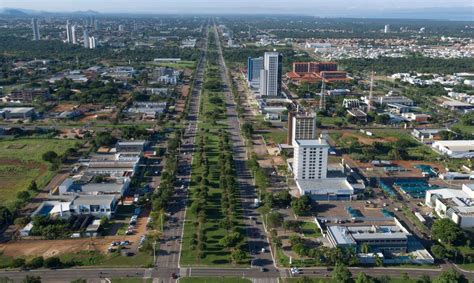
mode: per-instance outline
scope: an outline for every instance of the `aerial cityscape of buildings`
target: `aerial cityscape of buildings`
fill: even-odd
[[[6,281],[37,282],[212,282],[231,281],[265,283],[288,282],[468,282],[473,279],[474,238],[474,26],[468,21],[330,18],[298,15],[192,15],[114,14],[85,11],[59,13],[0,8],[0,228],[0,277]]]

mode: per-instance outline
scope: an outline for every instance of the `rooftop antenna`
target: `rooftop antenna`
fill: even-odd
[[[320,97],[320,101],[319,110],[326,110],[325,93],[325,86],[326,88],[325,81],[325,77],[324,73],[323,73],[321,89]]]
[[[374,72],[372,69],[371,73],[370,84],[369,96],[368,107],[368,112],[370,112],[372,110],[373,106],[372,107],[373,93],[373,84],[374,76]]]

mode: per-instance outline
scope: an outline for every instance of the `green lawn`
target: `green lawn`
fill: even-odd
[[[267,143],[270,143],[272,140],[275,144],[286,143],[287,137],[287,132],[285,131],[267,131],[262,134],[262,135],[265,139]]]
[[[301,226],[302,231],[305,237],[314,237],[314,238],[322,236],[319,229],[315,223],[311,222],[303,222]]]
[[[210,165],[209,190],[210,201],[206,205],[209,217],[206,221],[203,228],[205,232],[206,239],[206,247],[204,251],[204,258],[199,259],[197,249],[191,249],[191,236],[196,233],[196,228],[193,224],[196,218],[195,214],[188,210],[186,216],[186,223],[184,229],[183,243],[181,257],[181,265],[188,266],[202,265],[206,266],[211,265],[232,265],[229,251],[223,249],[217,242],[228,233],[226,229],[219,227],[219,222],[223,217],[221,210],[221,201],[222,193],[219,189],[219,180],[218,155],[219,137],[217,131],[226,128],[225,120],[222,120],[215,124],[205,118],[205,114],[201,114],[200,117],[199,127],[209,131],[204,133],[199,132],[196,141],[200,140],[200,136],[203,135],[207,138],[206,148],[207,156]],[[190,191],[195,192],[197,185],[196,178],[201,175],[201,169],[200,164],[197,164],[197,158],[193,158],[192,173]],[[217,106],[209,102],[209,91],[204,91],[202,95],[202,113],[211,113],[217,110]],[[238,216],[241,223],[241,208],[238,206]]]
[[[470,263],[466,264],[458,264],[459,267],[466,270],[474,271],[474,263]]]
[[[154,62],[154,65],[162,66],[163,67],[168,67],[178,69],[194,69],[196,64],[195,61],[181,61],[177,62]]]
[[[48,139],[18,139],[10,140],[0,140],[0,204],[11,207],[15,201],[18,192],[26,189],[34,179],[40,188],[46,185],[55,173],[50,170],[50,164],[42,160],[42,155],[48,151],[54,151],[59,155],[63,154],[68,148],[73,148],[78,141],[72,140]]]
[[[182,283],[248,283],[253,282],[249,279],[243,278],[230,277],[226,277],[222,276],[223,277],[183,277],[178,280]]]
[[[132,267],[146,267],[153,263],[153,255],[149,252],[140,252],[135,255],[131,256],[123,256],[117,253],[107,254],[103,254],[98,252],[88,251],[82,251],[84,252],[63,254],[59,256],[63,262],[70,262],[72,261],[76,263],[80,266],[92,266],[115,267],[125,266]]]
[[[111,281],[113,283],[152,283],[153,281],[153,279],[149,278],[148,279],[136,278],[112,278]]]

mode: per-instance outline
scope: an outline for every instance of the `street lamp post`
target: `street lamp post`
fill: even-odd
[[[156,263],[156,243],[157,245],[156,239],[153,244],[153,256],[154,260],[153,261],[155,265]]]

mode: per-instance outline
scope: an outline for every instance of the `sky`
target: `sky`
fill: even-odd
[[[323,16],[345,15],[363,13],[384,13],[399,10],[421,10],[427,8],[439,8],[474,7],[473,0],[348,0],[0,0],[0,8],[18,8],[49,11],[67,11],[92,10],[100,12],[135,13],[248,13],[255,14],[278,13],[300,13]]]

